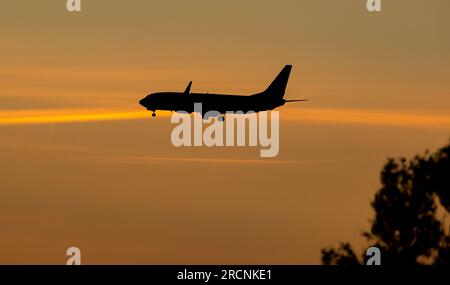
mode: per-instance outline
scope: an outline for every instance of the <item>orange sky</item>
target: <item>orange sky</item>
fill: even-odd
[[[278,263],[307,264],[320,262],[320,248],[348,240],[362,250],[364,243],[358,234],[365,229],[372,214],[369,204],[379,185],[378,174],[386,158],[401,155],[409,156],[439,147],[448,141],[450,126],[450,2],[443,0],[422,1],[412,0],[383,1],[383,13],[368,14],[364,1],[287,0],[279,1],[131,1],[83,0],[81,14],[67,14],[64,1],[18,1],[3,2],[0,12],[0,183],[0,223],[2,227],[0,263],[65,263],[65,248],[79,245],[85,263]],[[148,93],[167,90],[182,91],[192,79],[194,92],[250,94],[264,89],[286,63],[294,65],[285,98],[307,98],[311,101],[280,108],[281,130],[279,157],[260,161],[257,148],[174,148],[170,141],[171,126],[167,112],[154,119],[136,103]]]

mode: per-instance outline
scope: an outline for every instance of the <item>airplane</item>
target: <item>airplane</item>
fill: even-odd
[[[250,111],[257,112],[271,110],[284,105],[285,103],[307,101],[307,99],[289,100],[283,99],[291,70],[293,65],[286,65],[268,87],[262,92],[251,95],[237,95],[194,93],[190,93],[192,82],[191,80],[184,92],[160,92],[151,94],[139,101],[139,104],[152,112],[152,116],[156,117],[156,110],[179,111],[183,111],[189,113],[195,112],[194,103],[202,103],[202,116],[209,111],[216,111],[220,113],[219,119],[223,119],[225,113],[241,111],[245,113]]]

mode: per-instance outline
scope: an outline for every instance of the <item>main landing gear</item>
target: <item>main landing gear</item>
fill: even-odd
[[[152,113],[152,117],[156,117],[156,112],[154,110]]]

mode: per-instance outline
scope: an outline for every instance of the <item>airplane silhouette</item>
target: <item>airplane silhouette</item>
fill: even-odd
[[[283,98],[288,81],[292,65],[286,65],[265,91],[252,95],[236,95],[214,94],[190,93],[192,82],[191,80],[184,92],[161,92],[150,94],[138,102],[148,110],[152,111],[152,117],[156,116],[156,110],[180,111],[181,110],[190,113],[195,112],[194,103],[202,103],[202,115],[210,111],[216,111],[223,115],[227,112],[234,112],[241,111],[245,113],[252,111],[257,112],[261,111],[272,110],[285,104],[290,102],[309,101],[305,99],[295,100],[287,100]]]

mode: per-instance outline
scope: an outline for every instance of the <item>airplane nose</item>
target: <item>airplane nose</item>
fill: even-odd
[[[139,102],[140,105],[145,106],[144,103],[145,105],[145,97],[143,100],[142,98]]]

